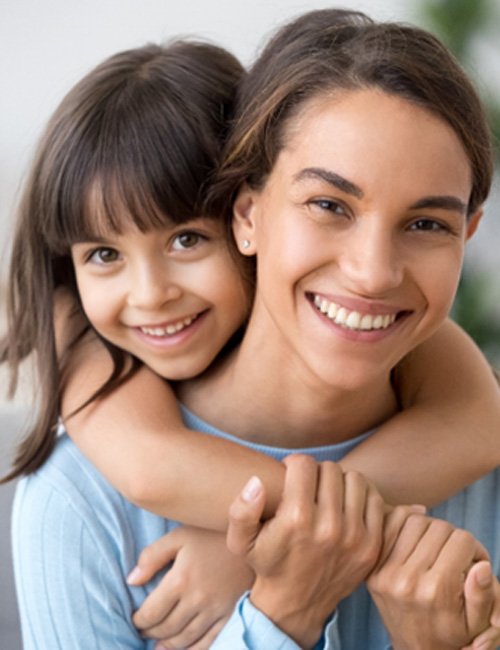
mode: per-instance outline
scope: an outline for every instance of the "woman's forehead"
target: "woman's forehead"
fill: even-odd
[[[346,178],[358,181],[362,185],[393,183],[395,188],[408,182],[413,187],[439,194],[446,193],[458,194],[463,202],[468,203],[472,182],[471,164],[459,137],[447,122],[426,109],[410,101],[377,89],[360,89],[320,95],[305,104],[290,122],[283,148],[274,169],[286,163],[291,176],[303,174],[303,170],[319,167],[339,173]]]

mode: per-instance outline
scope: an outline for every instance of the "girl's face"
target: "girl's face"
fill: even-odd
[[[351,389],[389,378],[389,372],[402,357],[436,330],[450,309],[459,278],[466,239],[472,233],[480,214],[466,220],[466,209],[471,189],[471,170],[465,151],[451,127],[429,112],[402,99],[372,88],[316,97],[287,125],[286,142],[263,189],[242,188],[236,201],[234,228],[237,241],[250,240],[246,253],[257,253],[258,281],[255,308],[249,327],[266,328],[268,339],[282,350],[281,358],[294,358],[308,369],[303,376]]]
[[[161,376],[174,380],[193,377],[205,370],[231,336],[242,324],[248,312],[249,299],[238,269],[228,249],[222,225],[214,219],[198,218],[188,223],[169,226],[143,233],[131,224],[120,235],[114,234],[92,241],[81,242],[72,246],[72,256],[83,307],[92,325],[107,340],[137,357]]]

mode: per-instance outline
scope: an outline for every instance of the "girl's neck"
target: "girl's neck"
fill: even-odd
[[[391,386],[390,377],[380,377],[356,388],[330,385],[307,372],[290,352],[276,341],[269,341],[269,329],[265,335],[255,334],[250,325],[242,345],[201,377],[181,383],[176,390],[180,401],[201,418],[216,427],[238,437],[258,443],[289,448],[296,448],[334,444],[357,436],[385,421],[397,411],[397,401]],[[266,331],[259,327],[256,332]]]

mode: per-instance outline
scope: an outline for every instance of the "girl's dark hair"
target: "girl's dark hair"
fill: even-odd
[[[232,202],[239,187],[245,182],[255,188],[261,187],[274,166],[277,156],[286,143],[287,126],[308,101],[317,96],[338,91],[373,88],[401,97],[430,111],[450,125],[460,140],[469,159],[472,172],[472,188],[468,208],[469,216],[485,201],[491,185],[493,165],[491,136],[480,100],[470,81],[450,52],[434,36],[416,27],[394,23],[377,23],[358,11],[326,9],[308,13],[282,27],[269,42],[246,76],[239,89],[234,129],[228,140],[217,183],[212,188],[207,209],[220,214],[223,210],[230,222]]]
[[[72,243],[92,239],[102,229],[119,232],[126,220],[132,220],[142,231],[169,223],[180,223],[201,215],[207,188],[219,159],[228,121],[232,111],[235,90],[244,72],[239,62],[226,51],[213,45],[197,42],[178,41],[166,46],[151,45],[123,52],[109,58],[83,78],[66,96],[52,117],[40,142],[20,205],[13,245],[7,296],[7,334],[0,343],[0,361],[8,363],[11,372],[10,395],[16,390],[20,363],[28,355],[34,355],[40,399],[39,413],[30,433],[19,445],[13,468],[5,480],[37,470],[53,449],[65,367],[64,358],[58,364],[54,336],[54,295],[57,287],[65,287],[80,305],[70,253]],[[113,376],[94,397],[101,396],[123,381],[127,357],[125,353],[107,343],[115,365]],[[75,340],[84,333],[75,333]]]

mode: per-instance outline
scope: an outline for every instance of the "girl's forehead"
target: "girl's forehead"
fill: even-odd
[[[84,218],[83,229],[94,236],[104,237],[119,234],[131,229],[143,232],[153,229],[168,227],[174,225],[174,220],[167,215],[155,204],[154,200],[143,193],[139,194],[131,201],[131,194],[121,192],[118,184],[113,182],[106,184],[100,181],[94,181],[87,192],[84,203]]]

